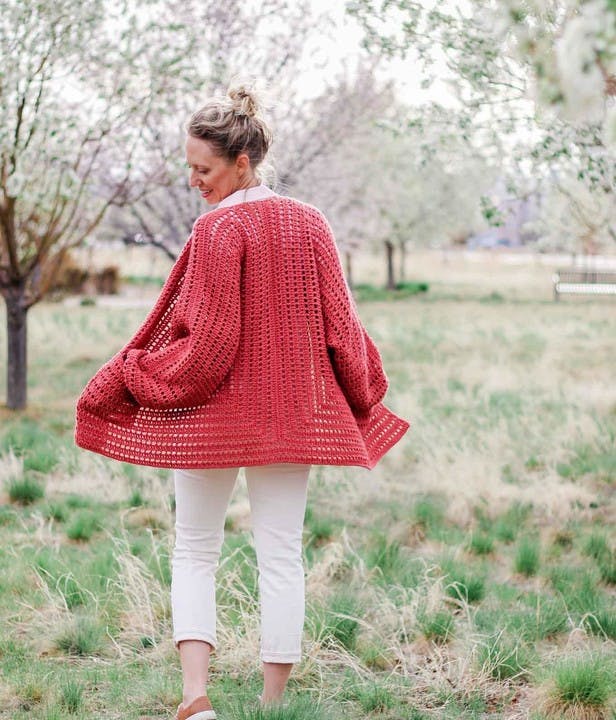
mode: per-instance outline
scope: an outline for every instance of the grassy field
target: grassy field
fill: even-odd
[[[242,475],[229,511],[219,582],[219,651],[213,656],[210,693],[221,720],[467,719],[606,720],[616,718],[616,557],[614,543],[616,461],[615,306],[612,299],[550,301],[549,268],[462,267],[450,260],[417,266],[413,278],[430,281],[430,292],[411,299],[361,303],[360,314],[381,350],[390,381],[387,404],[412,422],[412,429],[375,469],[313,467],[305,526],[307,601],[303,662],[293,670],[287,709],[263,714],[256,708],[260,687],[258,601],[247,495]],[[42,304],[30,312],[30,407],[23,415],[0,411],[0,718],[58,720],[62,718],[143,720],[169,718],[181,695],[178,657],[171,643],[169,593],[174,501],[168,472],[112,462],[72,446],[73,409],[77,394],[96,369],[123,344],[145,315],[145,308]],[[0,348],[5,348],[4,316],[0,317]]]

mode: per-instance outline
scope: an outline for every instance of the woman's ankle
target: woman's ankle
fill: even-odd
[[[186,707],[196,700],[198,697],[207,696],[207,688],[184,688],[183,693],[182,704]]]

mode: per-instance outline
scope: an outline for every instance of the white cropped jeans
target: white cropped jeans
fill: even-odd
[[[261,610],[261,661],[280,663],[295,663],[301,659],[301,643],[305,609],[302,552],[302,535],[310,465],[282,463],[245,468],[259,576],[258,582]],[[224,535],[224,520],[239,468],[217,468],[193,470],[174,470],[176,510],[176,538],[172,561],[172,580],[171,591],[174,643],[189,639],[207,641],[214,649],[217,645],[216,630],[215,574],[217,568]]]

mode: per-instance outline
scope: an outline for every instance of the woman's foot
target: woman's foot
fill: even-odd
[[[216,715],[207,696],[203,695],[198,697],[189,704],[188,705],[180,704],[177,711],[176,720],[216,720]]]

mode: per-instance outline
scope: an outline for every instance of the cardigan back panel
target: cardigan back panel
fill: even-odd
[[[198,219],[155,304],[135,336],[93,376],[77,402],[75,441],[83,448],[129,463],[165,468],[236,467],[284,462],[308,464],[355,465],[370,468],[408,431],[409,424],[381,403],[389,384],[377,348],[362,325],[345,278],[331,228],[320,210],[295,199],[276,196],[213,210]]]

